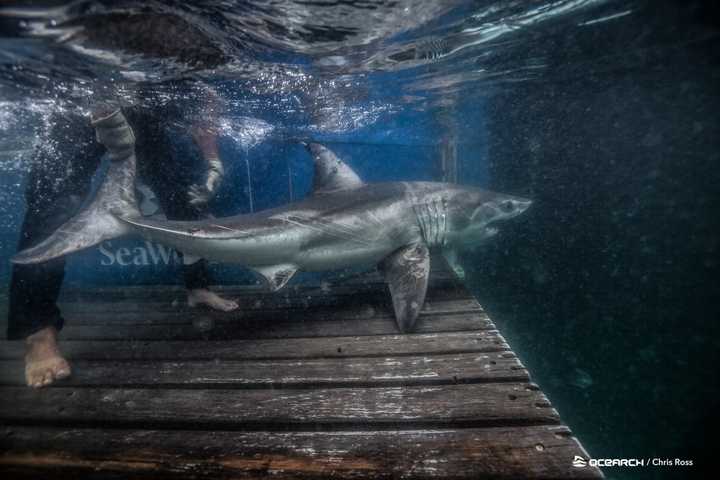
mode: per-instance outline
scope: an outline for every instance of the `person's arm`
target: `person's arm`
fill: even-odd
[[[199,148],[202,156],[206,163],[206,176],[203,184],[192,185],[189,192],[191,205],[205,205],[214,197],[222,181],[224,173],[223,163],[220,159],[217,142],[218,132],[216,121],[220,107],[220,98],[214,90],[207,88],[206,93],[206,99],[199,119],[191,129],[192,137]]]
[[[224,169],[218,153],[217,140],[217,135],[215,130],[207,127],[195,126],[192,131],[192,135],[194,140],[198,146],[206,163],[206,174],[204,183],[191,186],[189,194],[191,205],[203,205],[209,202],[215,195],[223,178],[224,173]]]
[[[121,161],[126,159],[135,154],[135,137],[132,129],[127,122],[122,112],[119,108],[104,104],[98,104],[91,110],[91,123],[95,129],[97,141],[106,147],[110,159],[117,161]]]

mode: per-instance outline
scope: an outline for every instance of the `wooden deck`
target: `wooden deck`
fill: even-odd
[[[0,349],[0,471],[3,478],[279,478],[602,478],[599,469],[571,467],[574,455],[588,457],[477,302],[450,274],[434,274],[416,334],[398,335],[386,286],[375,276],[336,285],[292,287],[272,295],[253,288],[223,288],[224,293],[241,299],[240,313],[223,314],[185,308],[183,292],[175,288],[141,287],[64,292],[62,307],[67,320],[62,347],[74,365],[74,377],[38,392],[23,386],[22,342],[2,342]]]

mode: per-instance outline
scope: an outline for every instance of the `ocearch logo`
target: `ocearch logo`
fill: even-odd
[[[591,458],[587,460],[581,456],[575,455],[572,463],[573,467],[579,468],[583,468],[587,466],[596,467],[645,467],[645,460],[632,458],[597,459]]]
[[[183,262],[176,251],[165,246],[147,241],[140,245],[133,247],[126,247],[114,248],[111,241],[107,241],[100,244],[99,251],[102,256],[100,263],[103,266],[111,266],[115,265],[122,266],[179,265]]]

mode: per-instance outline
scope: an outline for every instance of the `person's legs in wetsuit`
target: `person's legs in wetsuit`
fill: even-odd
[[[22,250],[42,241],[78,211],[90,190],[92,177],[98,166],[105,148],[95,141],[94,131],[88,119],[78,115],[64,115],[55,117],[48,141],[38,147],[33,156],[25,191],[26,211],[20,234],[18,250]],[[57,299],[64,276],[65,258],[61,257],[45,263],[33,265],[14,265],[10,286],[7,336],[9,340],[26,339],[27,346],[25,376],[29,386],[39,387],[70,375],[70,366],[60,353],[56,343],[57,333],[63,326],[63,320],[57,305]]]
[[[171,220],[182,220],[191,221],[206,218],[205,208],[192,205],[189,193],[191,185],[195,184],[205,172],[206,168],[196,150],[190,145],[177,145],[177,138],[173,138],[166,125],[178,113],[162,111],[153,111],[140,107],[136,107],[125,110],[125,114],[136,133],[136,153],[139,177],[148,184],[155,194],[166,217]],[[183,280],[188,293],[188,302],[190,306],[204,305],[222,311],[231,311],[239,306],[235,301],[225,299],[208,289],[210,281],[206,260],[202,259],[194,261],[178,252],[183,260]]]
[[[42,241],[79,211],[89,192],[93,176],[106,149],[95,139],[95,130],[88,119],[78,115],[57,117],[48,141],[38,148],[34,156],[25,192],[27,211],[23,222],[18,250],[22,250]],[[57,344],[57,334],[64,324],[56,301],[64,276],[65,261],[63,257],[45,263],[33,265],[14,265],[10,288],[10,302],[8,318],[8,339],[26,339],[26,380],[29,386],[42,387],[71,374],[70,364],[62,357]],[[153,156],[145,163],[153,162],[148,169],[164,209],[170,218],[190,220],[200,218],[198,211],[190,205],[187,196],[187,185],[183,185],[183,178],[168,173],[186,171],[164,164],[163,158],[173,158],[165,148],[168,140],[153,144],[153,138],[145,137],[144,144],[156,146],[150,149]],[[189,304],[202,303],[221,310],[231,310],[238,307],[236,303],[221,298],[207,289],[206,265],[202,261],[185,267],[185,283],[189,290]]]

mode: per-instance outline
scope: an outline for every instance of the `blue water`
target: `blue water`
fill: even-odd
[[[165,89],[167,81],[188,78],[213,87],[223,99],[221,153],[228,174],[210,209],[217,216],[260,210],[303,197],[311,189],[312,165],[296,139],[313,139],[329,145],[367,181],[452,179],[534,199],[533,208],[479,250],[460,256],[466,281],[593,458],[689,458],[700,464],[713,456],[705,440],[717,425],[720,295],[718,272],[720,57],[718,8],[711,2],[569,0],[549,2],[498,1],[494,2],[448,1],[378,2],[206,2],[202,8],[164,0],[134,13],[175,18],[162,34],[180,31],[188,43],[175,51],[169,41],[133,33],[126,16],[128,2],[36,2],[0,7],[0,257],[0,277],[6,283],[24,209],[23,191],[32,151],[45,141],[51,115],[72,109],[87,112],[94,101],[134,102],[139,84],[170,103],[192,103],[194,95]],[[179,270],[171,252],[127,238],[72,256],[66,282],[81,285],[179,283]],[[607,478],[687,478],[700,471],[660,468],[607,468]],[[216,265],[214,275],[219,283],[256,282],[256,277],[240,267]],[[455,168],[444,171],[439,158],[448,144],[456,150]]]

